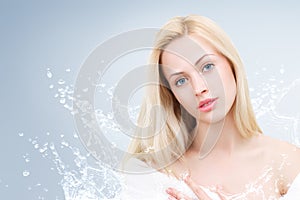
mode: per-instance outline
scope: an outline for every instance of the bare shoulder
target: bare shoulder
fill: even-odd
[[[260,145],[264,146],[264,147],[269,149],[275,155],[287,153],[291,155],[300,155],[300,148],[295,145],[288,142],[265,135],[260,135],[258,140]]]
[[[294,179],[300,172],[300,148],[288,142],[270,137],[268,136],[262,136],[260,140],[261,140],[261,143],[265,145],[266,151],[268,151],[270,156],[275,163],[278,170],[280,174],[281,175],[287,178],[287,182],[291,183]]]

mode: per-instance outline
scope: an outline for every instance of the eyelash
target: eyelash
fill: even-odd
[[[213,69],[214,68],[214,64],[210,63],[209,63],[203,66],[201,71],[204,72],[206,72],[204,70],[207,66],[211,66],[211,68],[207,70],[209,71]]]
[[[183,80],[187,80],[188,79],[184,77],[182,78],[181,78],[175,81],[175,85],[178,86],[180,86],[184,84],[185,83],[179,84],[179,81]]]
[[[214,68],[214,64],[210,63],[209,63],[205,65],[204,65],[201,70],[202,74],[204,72],[208,72],[212,70]],[[183,77],[175,81],[175,85],[178,87],[182,86],[185,82],[180,84],[179,82],[183,80],[185,80],[186,82],[187,78],[185,77]],[[209,69],[205,70],[205,69],[208,65],[209,67]]]

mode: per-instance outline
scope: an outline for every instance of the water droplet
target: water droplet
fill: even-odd
[[[280,70],[281,75],[282,74],[286,71],[282,68]]]
[[[112,96],[114,91],[114,87],[110,87],[107,91],[107,94],[110,96]]]
[[[64,107],[69,110],[71,111],[72,109],[72,107],[67,104],[64,104]]]
[[[61,144],[67,147],[70,145],[65,141],[62,141]]]
[[[24,136],[24,134],[25,133],[21,132],[18,134],[20,137]]]
[[[65,81],[63,79],[59,79],[58,84],[63,85],[61,84],[65,84]]]
[[[62,98],[62,100],[61,98],[59,102],[62,104],[65,104],[66,100],[65,98]]]
[[[44,153],[47,149],[47,147],[46,147],[39,149],[39,151],[40,153]]]
[[[105,83],[101,83],[97,85],[98,87],[105,88],[106,84]]]
[[[50,87],[48,88],[53,89],[54,87],[54,85],[52,84],[48,86]]]
[[[50,147],[51,150],[54,150],[55,148],[54,144],[52,142],[49,147]]]
[[[186,171],[180,174],[180,179],[182,180],[186,180],[189,175],[190,177],[190,172],[188,171]]]
[[[38,196],[38,199],[40,200],[44,200],[44,197],[42,196]]]
[[[35,144],[34,147],[36,149],[40,148],[39,147],[39,144]]]
[[[71,113],[73,115],[77,114],[78,112],[78,110],[72,110]]]
[[[72,70],[69,68],[68,68],[64,71],[69,72]]]
[[[27,152],[24,156],[23,154],[23,158],[25,158],[29,156],[29,154]]]
[[[113,113],[108,113],[107,116],[108,119],[113,119]]]
[[[30,172],[26,170],[23,171],[23,176],[26,177],[30,175]]]
[[[52,78],[53,74],[52,75],[51,71],[47,71],[47,76],[48,78]]]

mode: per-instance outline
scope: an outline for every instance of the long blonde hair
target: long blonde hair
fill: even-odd
[[[166,46],[176,39],[185,35],[196,34],[204,39],[208,42],[221,54],[227,58],[231,66],[237,85],[237,94],[232,109],[236,126],[243,137],[248,138],[257,133],[262,133],[257,123],[250,100],[247,81],[243,65],[238,53],[230,39],[224,31],[213,21],[203,16],[190,15],[185,17],[173,17],[167,24],[163,26],[157,36],[150,60],[150,64],[154,65],[149,72],[151,79],[161,84],[149,86],[142,104],[138,119],[138,125],[145,128],[138,128],[135,134],[136,139],[133,139],[129,146],[128,151],[131,155],[145,162],[153,164],[159,169],[166,169],[166,166],[181,157],[191,143],[193,138],[192,130],[195,126],[195,119],[182,108],[169,88],[159,66],[161,55]]]

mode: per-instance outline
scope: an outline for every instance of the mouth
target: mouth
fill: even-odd
[[[207,99],[206,99],[200,102],[198,108],[200,111],[204,112],[208,112],[212,110],[216,102],[216,100],[219,98],[209,98]]]

